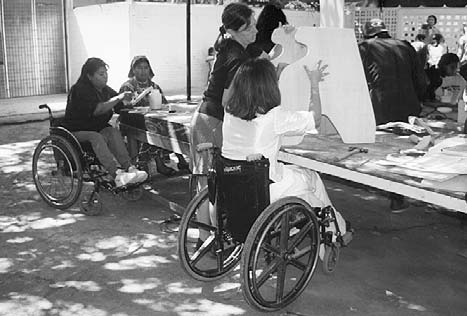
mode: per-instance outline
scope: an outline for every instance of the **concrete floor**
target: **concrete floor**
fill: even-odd
[[[38,122],[0,126],[0,234],[0,315],[199,315],[264,315],[250,308],[242,297],[238,270],[221,280],[210,283],[197,282],[183,272],[178,261],[176,247],[177,234],[166,231],[161,222],[170,216],[175,206],[168,201],[184,206],[188,203],[187,188],[187,175],[179,174],[171,179],[158,175],[152,185],[154,190],[137,202],[128,202],[117,196],[103,194],[105,213],[97,217],[87,217],[79,213],[77,205],[64,212],[47,207],[37,193],[31,178],[31,165],[32,153],[39,139],[47,134],[47,121]],[[385,193],[336,179],[323,177],[329,194],[335,205],[356,230],[356,235],[349,247],[343,249],[336,272],[330,276],[324,275],[319,264],[309,286],[293,304],[271,315],[466,315],[467,276],[465,251],[467,244],[467,230],[464,217],[426,204],[413,201],[411,207],[403,211],[391,212]]]

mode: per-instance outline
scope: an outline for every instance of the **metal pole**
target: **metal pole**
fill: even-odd
[[[187,101],[191,101],[191,0],[185,0],[187,1],[186,8],[186,57],[187,75],[186,80],[187,78],[186,85]]]
[[[11,97],[10,88],[10,84],[8,68],[8,63],[7,48],[5,32],[5,16],[4,9],[5,11],[4,1],[2,0],[0,1],[1,9],[1,24],[2,40],[3,62],[4,68],[5,82],[6,98],[10,98]]]

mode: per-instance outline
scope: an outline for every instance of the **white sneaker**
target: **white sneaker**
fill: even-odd
[[[124,170],[118,169],[116,172],[115,182],[117,187],[123,186],[128,184],[137,182],[137,176],[135,173],[125,172]]]
[[[132,173],[136,175],[136,181],[134,182],[142,182],[146,180],[148,176],[148,174],[144,171],[139,170],[134,166],[133,165],[128,168],[128,173]]]

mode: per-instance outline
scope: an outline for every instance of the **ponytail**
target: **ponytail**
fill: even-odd
[[[217,53],[220,49],[222,43],[225,39],[226,31],[226,29],[224,25],[221,25],[219,28],[219,34],[213,46],[216,52],[217,50]]]

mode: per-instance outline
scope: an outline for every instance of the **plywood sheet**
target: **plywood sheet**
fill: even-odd
[[[292,110],[308,110],[310,95],[310,84],[303,66],[306,65],[313,69],[319,60],[328,66],[326,71],[329,73],[320,85],[322,112],[330,120],[342,139],[344,143],[374,143],[376,126],[374,115],[355,36],[352,29],[328,28],[299,27],[294,34],[297,42],[304,44],[308,48],[305,56],[290,64],[282,71],[279,81],[279,85],[282,96],[282,105]],[[288,40],[289,45],[295,45],[292,41]],[[287,50],[287,46],[282,49]]]

